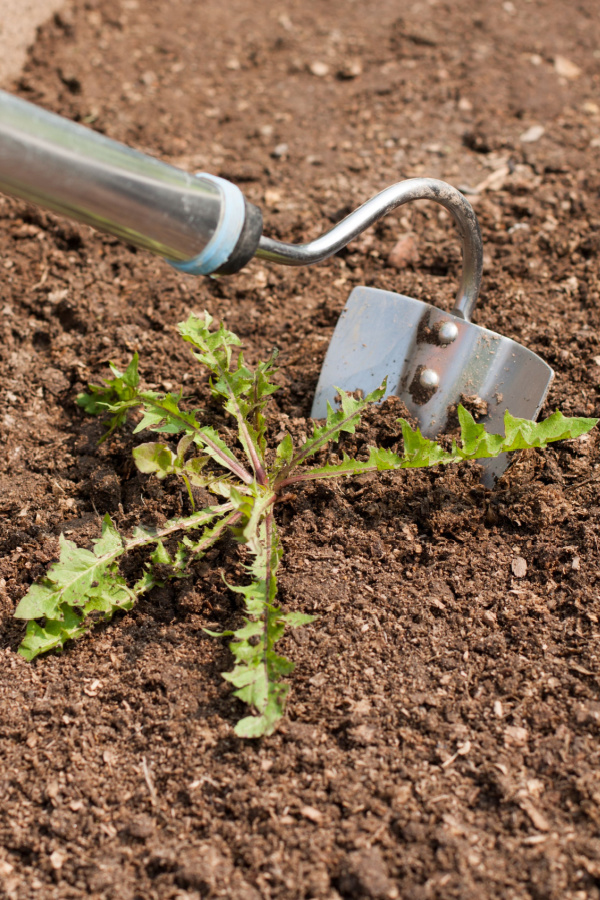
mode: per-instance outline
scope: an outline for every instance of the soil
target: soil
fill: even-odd
[[[394,289],[449,309],[461,266],[458,238],[449,218],[430,203],[404,207],[322,266],[293,271],[254,262],[238,275],[217,281],[180,276],[157,258],[5,197],[0,202],[1,411],[1,552],[0,893],[11,900],[95,897],[107,900],[345,898],[586,900],[600,897],[599,466],[598,433],[548,450],[524,452],[492,492],[479,486],[477,466],[353,479],[296,492],[278,511],[285,552],[280,595],[285,607],[315,613],[319,621],[283,642],[295,662],[288,716],[273,737],[244,743],[231,730],[243,709],[219,674],[232,664],[225,644],[202,630],[239,623],[240,611],[224,582],[242,578],[242,558],[233,544],[219,546],[188,580],[150,594],[135,610],[53,656],[28,664],[16,653],[24,625],[11,617],[17,602],[57,554],[59,532],[84,545],[97,535],[105,511],[123,530],[189,509],[179,486],[138,475],[131,464],[132,427],[98,447],[100,427],[74,404],[75,393],[139,350],[146,385],[183,385],[201,406],[208,389],[173,327],[191,312],[206,308],[240,335],[252,363],[280,347],[282,389],[273,404],[272,434],[304,431],[318,374],[337,317],[351,289],[359,283]],[[596,0],[487,3],[314,0],[204,2],[85,0],[45,25],[13,90],[24,97],[190,170],[204,169],[234,180],[265,212],[265,233],[291,241],[309,240],[376,191],[406,176],[430,175],[470,189],[487,247],[483,290],[475,321],[528,345],[557,371],[544,412],[599,416],[600,329],[600,26]],[[344,446],[349,451],[377,438],[388,447],[397,443],[399,403],[391,399]],[[410,233],[417,250],[400,270],[386,263],[395,242]]]
[[[6,82],[8,78],[18,73],[26,60],[28,49],[35,39],[37,28],[42,23],[54,12],[62,6],[61,0],[3,0],[2,7],[2,15],[0,23],[0,83]]]

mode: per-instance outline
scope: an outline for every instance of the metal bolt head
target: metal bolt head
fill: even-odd
[[[453,321],[445,321],[440,326],[438,332],[438,338],[440,342],[445,345],[452,343],[458,335],[458,327]]]
[[[440,380],[437,372],[429,368],[425,368],[420,374],[419,379],[421,386],[426,389],[437,389]]]

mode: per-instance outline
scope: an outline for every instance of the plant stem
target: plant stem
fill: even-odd
[[[214,355],[214,364],[220,375],[223,381],[227,386],[231,402],[233,403],[235,410],[235,417],[239,427],[240,438],[247,449],[247,453],[258,483],[263,486],[267,484],[267,478],[263,463],[258,453],[250,436],[245,418],[239,405],[238,399],[232,386],[229,376],[229,370],[225,370]]]
[[[199,436],[200,440],[216,454],[224,467],[228,468],[232,473],[236,475],[246,484],[251,484],[254,480],[252,476],[240,463],[229,458],[199,427],[195,426],[188,422],[184,416],[179,416],[163,406],[160,402],[154,399],[148,399],[140,395],[142,401],[164,413],[166,417],[179,421],[187,432],[192,431]]]
[[[272,568],[272,547],[274,523],[274,518],[272,506],[265,518],[265,536],[267,548],[267,556],[265,572],[265,608],[263,626],[263,663],[265,674],[265,679],[267,686],[269,683],[268,661],[269,641],[269,623],[271,607],[271,578],[273,577]]]
[[[332,441],[334,435],[342,430],[345,425],[349,423],[352,419],[356,419],[360,415],[360,410],[355,410],[340,421],[335,422],[329,429],[319,436],[316,440],[308,441],[301,447],[296,455],[290,462],[284,471],[285,476],[309,456],[315,453],[324,446]]]

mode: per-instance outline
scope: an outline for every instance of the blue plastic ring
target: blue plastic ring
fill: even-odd
[[[245,202],[243,194],[237,186],[227,180],[205,173],[196,173],[196,177],[211,181],[219,187],[222,195],[222,208],[221,219],[214,234],[200,254],[186,262],[167,260],[176,269],[187,274],[200,275],[206,275],[215,271],[225,264],[231,255],[240,237],[245,221]]]

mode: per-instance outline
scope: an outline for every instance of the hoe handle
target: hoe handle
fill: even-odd
[[[322,236],[307,244],[292,245],[262,236],[262,216],[259,209],[247,202],[239,189],[230,182],[208,174],[192,175],[112,140],[96,132],[0,91],[0,191],[85,223],[166,258],[180,270],[193,274],[229,274],[240,270],[254,255],[272,262],[294,266],[309,265],[327,259],[382,216],[411,200],[432,199],[451,211],[462,239],[463,270],[453,313],[468,321],[477,301],[481,279],[483,254],[481,234],[473,208],[463,195],[445,182],[426,178],[410,179],[391,186],[373,197]]]
[[[166,258],[182,270],[197,274],[228,273],[239,270],[253,257],[262,231],[262,216],[257,208],[248,203],[235,185],[209,175],[194,176],[114,141],[96,132],[0,91],[0,191],[78,220]]]

